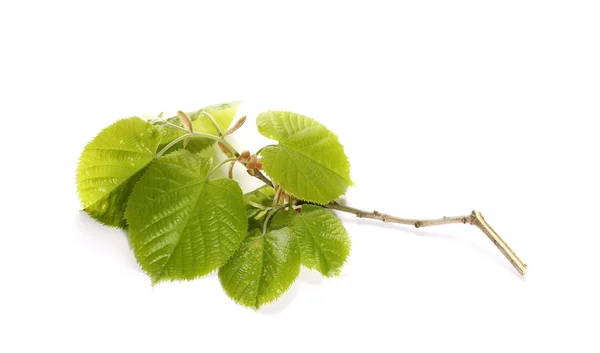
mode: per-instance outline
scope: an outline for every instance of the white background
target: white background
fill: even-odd
[[[0,352],[324,352],[328,351],[403,352],[543,352],[552,349],[565,352],[599,352],[599,227],[598,119],[600,115],[600,11],[598,1],[375,1],[221,2],[165,2],[3,1],[0,5],[0,109],[2,116],[0,184]],[[246,100],[245,112],[251,117],[234,142],[239,147],[254,150],[266,142],[254,129],[255,114],[264,109],[287,109],[316,118],[338,134],[350,158],[355,186],[347,193],[347,204],[408,217],[435,217],[479,210],[530,267],[522,279],[482,233],[472,226],[458,225],[418,230],[341,215],[353,239],[352,253],[340,279],[324,279],[306,270],[281,300],[256,312],[236,305],[223,293],[214,275],[188,283],[167,283],[153,287],[136,263],[124,232],[100,226],[80,211],[75,185],[76,162],[83,147],[102,128],[123,116],[187,110],[238,99]],[[240,170],[236,175],[249,187],[248,179]]]

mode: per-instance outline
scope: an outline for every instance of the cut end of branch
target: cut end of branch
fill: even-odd
[[[494,244],[500,251],[509,261],[518,272],[523,276],[527,273],[527,266],[514,252],[508,245],[491,227],[485,220],[481,213],[474,210],[471,214],[471,224],[477,226]]]

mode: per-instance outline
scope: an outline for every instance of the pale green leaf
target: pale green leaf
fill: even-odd
[[[146,166],[153,160],[160,142],[160,136],[158,132],[152,125],[137,117],[133,117],[118,121],[101,131],[84,149],[81,155],[77,171],[77,190],[84,209],[93,218],[106,225],[123,228],[127,225],[124,220],[124,214],[128,198],[133,187],[145,170]]]
[[[288,289],[298,276],[300,267],[300,259],[298,245],[292,232],[288,227],[276,230],[271,230],[265,236],[257,230],[252,231],[229,261],[219,270],[219,279],[226,293],[236,302],[242,305],[256,309],[278,298]]]
[[[262,230],[263,226],[263,222],[268,210],[268,208],[272,206],[273,199],[275,192],[273,188],[267,185],[265,185],[244,195],[244,200],[246,204],[246,212],[248,219],[249,227],[249,231],[256,229]]]
[[[271,186],[265,185],[244,195],[244,200],[246,204],[247,216],[248,218],[254,217],[259,214],[262,209],[272,206],[273,199],[275,192]]]
[[[310,118],[293,113],[280,111],[268,111],[259,115],[257,122],[259,132],[266,137],[279,141],[278,145],[264,147],[261,152],[263,167],[267,174],[286,191],[297,198],[321,204],[325,204],[334,200],[345,193],[347,189],[352,183],[350,176],[350,166],[342,145],[339,142],[337,136],[321,124]]]
[[[286,227],[292,228],[293,230],[294,223],[300,212],[289,208],[284,210],[277,211],[270,221],[268,228],[271,229],[280,229]]]
[[[152,278],[153,283],[165,280],[189,280],[208,274],[224,264],[235,251],[247,233],[247,223],[242,192],[238,184],[234,181],[227,179],[205,180],[211,164],[211,159],[183,150],[169,154],[158,159],[152,164],[133,190],[126,213],[129,228],[131,244],[139,264]]]
[[[223,132],[225,132],[231,124],[236,115],[241,102],[238,101],[216,105],[206,107],[194,112],[186,113],[192,122],[192,127],[195,132],[200,132],[214,135],[218,135],[214,126],[208,117],[207,113],[213,117]],[[160,149],[175,139],[185,134],[185,132],[168,125],[158,122],[157,126],[161,134],[162,139]],[[195,137],[189,139],[185,149],[194,153],[199,152],[214,144],[215,140]],[[175,116],[167,119],[167,121],[180,127],[184,127],[179,118]],[[183,148],[183,142],[179,142],[169,149],[175,151]]]
[[[346,229],[332,211],[318,206],[305,204],[303,205],[300,213],[293,210],[281,211],[276,214],[269,226],[270,229],[276,229],[284,227],[291,227],[298,239],[301,251],[302,264],[307,267],[318,271],[325,276],[330,277],[339,275],[343,266],[349,254],[351,242]]]
[[[242,102],[238,101],[236,102],[232,102],[208,106],[195,112],[189,114],[194,130],[194,131],[207,133],[217,135],[217,131],[212,123],[208,118],[206,113],[210,114],[215,120],[223,132],[227,130],[233,121]]]

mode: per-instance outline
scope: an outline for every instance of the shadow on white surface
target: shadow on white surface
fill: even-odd
[[[298,281],[304,284],[317,285],[321,284],[323,282],[324,278],[318,271],[309,269],[305,267],[302,267],[301,270],[300,274],[298,278]]]
[[[292,301],[296,298],[301,287],[305,285],[319,285],[323,280],[322,275],[316,271],[302,267],[299,276],[286,293],[276,301],[268,304],[258,310],[258,313],[268,315],[272,315],[279,314],[289,306]]]
[[[85,247],[90,253],[96,254],[101,252],[110,254],[110,258],[106,258],[106,261],[116,261],[127,265],[130,269],[134,269],[137,271],[141,271],[136,261],[128,239],[127,231],[120,229],[104,226],[93,219],[82,210],[75,215],[74,226],[76,238],[85,243]],[[109,251],[101,251],[107,248],[109,248]]]

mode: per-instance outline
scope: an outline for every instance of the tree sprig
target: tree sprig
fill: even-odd
[[[473,211],[470,215],[427,220],[404,219],[375,211],[369,212],[341,204],[338,200],[353,183],[350,177],[350,164],[343,147],[334,133],[315,120],[296,113],[281,111],[266,111],[256,118],[259,133],[277,142],[263,147],[255,155],[245,150],[240,153],[226,138],[244,124],[245,116],[232,125],[240,102],[210,106],[191,113],[178,112],[177,116],[166,119],[158,118],[147,120],[135,117],[120,120],[100,132],[82,151],[77,171],[77,189],[85,212],[104,225],[126,229],[137,261],[154,283],[178,280],[194,280],[218,269],[221,284],[228,295],[239,304],[256,309],[280,297],[294,282],[303,266],[319,271],[323,276],[332,277],[340,274],[350,252],[351,241],[345,228],[332,210],[351,213],[359,217],[420,227],[458,223],[475,225],[491,240],[521,274],[525,274],[527,267],[489,225],[478,211]],[[236,162],[242,164],[251,176],[260,180],[266,185],[244,195],[237,181],[233,180],[231,169]],[[227,156],[218,162],[203,152],[216,143]],[[214,170],[230,162],[229,178],[214,178]]]

